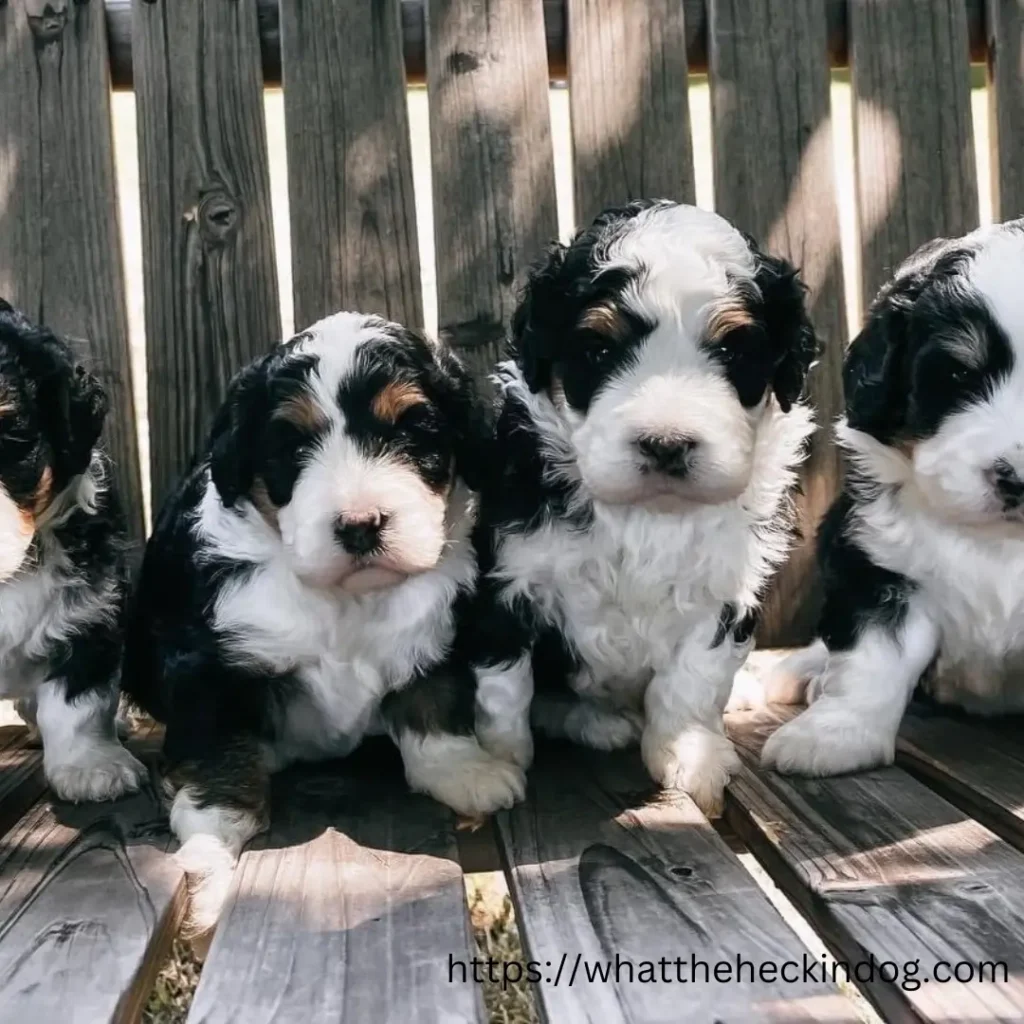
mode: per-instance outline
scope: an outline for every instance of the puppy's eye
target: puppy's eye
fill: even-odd
[[[438,429],[437,415],[434,407],[425,402],[418,402],[403,408],[394,425],[400,430],[417,431],[430,431]]]

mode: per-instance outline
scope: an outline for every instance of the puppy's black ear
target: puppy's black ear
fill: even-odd
[[[765,327],[773,364],[770,386],[783,412],[788,412],[802,394],[808,372],[819,354],[820,346],[806,310],[806,288],[794,267],[783,259],[761,254],[755,282],[761,294],[760,318]]]
[[[82,366],[76,363],[73,354],[65,343],[44,331],[39,331],[33,345],[24,347],[22,358],[36,385],[36,403],[42,431],[53,449],[56,475],[64,482],[86,471],[90,463],[93,450],[99,440],[108,408],[107,396],[99,381]]]
[[[260,427],[270,415],[265,359],[240,371],[230,384],[227,395],[216,416],[210,435],[211,476],[225,506],[233,507],[239,497],[249,493],[254,482]]]
[[[532,268],[512,320],[512,353],[522,371],[526,385],[535,393],[550,386],[552,376],[553,354],[552,342],[560,329],[560,317],[564,319],[566,304],[559,281],[567,253],[566,247],[556,241],[549,246],[546,256]]]
[[[910,388],[908,379],[906,332],[907,324],[903,309],[899,303],[892,305],[885,303],[872,312],[865,327],[849,346],[844,364],[843,381],[848,425],[887,443],[898,435],[905,421]]]
[[[442,410],[453,431],[456,472],[472,491],[481,491],[490,468],[491,424],[490,409],[478,390],[471,376],[455,353],[444,344],[438,344],[435,350],[435,360],[438,370],[436,389]]]

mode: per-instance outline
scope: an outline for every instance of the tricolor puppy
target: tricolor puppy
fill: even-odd
[[[819,641],[781,666],[771,685],[796,682],[796,698],[810,679],[812,706],[772,737],[764,749],[764,762],[787,772],[829,775],[892,762],[898,723],[918,681],[938,699],[985,713],[1024,709],[1024,287],[1024,220],[977,231],[962,239],[932,241],[904,263],[873,304],[865,328],[850,347],[845,366],[846,414],[837,431],[847,461],[846,487],[820,530],[819,550],[826,591]]]
[[[798,400],[817,345],[804,309],[804,290],[792,266],[765,254],[720,216],[692,207],[659,200],[606,211],[566,246],[555,245],[531,276],[513,323],[514,360],[499,369],[503,400],[496,434],[499,471],[482,491],[480,543],[483,577],[478,596],[478,729],[481,741],[498,756],[530,761],[530,697],[535,728],[598,748],[615,748],[641,739],[645,763],[658,783],[687,790],[710,814],[717,811],[736,756],[722,729],[722,713],[735,674],[750,649],[758,603],[790,544],[790,493],[812,429],[812,416]]]
[[[42,734],[45,776],[57,797],[74,801],[113,799],[138,788],[144,768],[118,741],[115,726],[122,645],[122,615],[126,586],[123,523],[113,490],[109,464],[97,446],[108,404],[98,381],[77,364],[66,342],[47,329],[33,324],[0,299],[0,697],[17,700],[19,713]]]
[[[476,816],[509,805],[524,792],[522,770],[484,751],[474,737],[474,676],[455,646],[457,611],[473,592],[478,567],[471,542],[474,488],[489,440],[467,373],[449,351],[400,326],[372,316],[341,312],[317,323],[238,374],[215,421],[207,449],[166,504],[147,548],[127,653],[124,689],[166,727],[165,749],[174,796],[170,823],[181,840],[212,839],[230,860],[266,822],[267,775],[292,762],[346,755],[369,733],[388,732],[401,749],[409,783],[460,812]]]

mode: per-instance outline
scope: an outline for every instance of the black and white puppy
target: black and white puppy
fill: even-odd
[[[122,615],[127,582],[123,524],[107,460],[97,446],[108,404],[99,382],[77,364],[65,341],[0,300],[0,696],[17,700],[19,713],[41,733],[45,776],[57,797],[74,801],[113,799],[138,788],[144,768],[118,741],[115,726],[122,645]]]
[[[845,365],[846,414],[836,431],[847,462],[846,486],[819,532],[819,551],[826,592],[819,640],[784,663],[769,683],[776,697],[792,683],[796,700],[809,679],[812,707],[775,733],[764,748],[764,762],[785,771],[827,776],[892,762],[898,725],[918,681],[938,699],[980,712],[1024,711],[1024,324],[1024,220],[977,231],[963,239],[932,241],[905,262],[875,300],[863,331],[850,346]]]
[[[531,757],[529,709],[536,729],[606,750],[641,739],[645,764],[658,783],[687,790],[707,813],[716,813],[737,757],[723,730],[722,713],[735,674],[750,649],[759,600],[790,545],[790,495],[812,426],[812,414],[798,400],[817,345],[804,308],[804,289],[792,266],[766,255],[722,217],[693,207],[657,200],[606,211],[566,246],[555,245],[531,276],[513,322],[514,359],[499,370],[503,401],[496,432],[498,470],[482,492],[480,541],[482,578],[478,596],[478,733],[491,752],[525,765]]]
[[[237,374],[214,424],[206,451],[167,502],[146,551],[126,656],[125,691],[166,726],[165,751],[174,795],[170,825],[185,845],[198,836],[208,852],[211,838],[231,860],[266,821],[267,775],[292,762],[346,755],[369,733],[389,732],[401,750],[409,783],[462,813],[478,816],[512,804],[525,788],[522,769],[485,751],[474,737],[475,679],[454,645],[458,610],[473,594],[478,566],[471,542],[475,485],[489,442],[484,415],[467,374],[451,352],[402,327],[373,316],[342,312],[317,323]]]

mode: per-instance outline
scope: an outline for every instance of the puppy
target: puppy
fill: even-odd
[[[109,800],[138,789],[144,767],[119,744],[115,727],[122,643],[121,620],[126,589],[125,536],[109,465],[97,446],[108,404],[98,381],[77,364],[66,342],[44,327],[35,326],[6,302],[0,299],[0,696],[17,700],[19,713],[42,735],[44,774],[56,797],[72,801]]]
[[[555,245],[531,275],[512,325],[514,358],[497,373],[503,396],[496,432],[497,469],[483,488],[478,539],[483,573],[475,613],[478,735],[493,754],[525,765],[531,758],[530,705],[535,729],[605,750],[640,740],[646,765],[659,784],[685,789],[708,814],[720,811],[724,786],[738,762],[721,722],[733,677],[750,650],[759,601],[791,542],[790,494],[812,427],[812,415],[798,400],[817,345],[804,308],[804,289],[791,266],[765,254],[719,215],[658,200],[607,210],[567,246]]]
[[[819,553],[826,594],[818,642],[780,667],[776,681],[813,682],[810,708],[778,731],[764,747],[764,763],[795,774],[830,775],[893,762],[899,721],[918,681],[939,700],[984,713],[1024,709],[1024,359],[1024,220],[977,231],[962,239],[930,242],[905,262],[876,298],[863,331],[849,348],[845,368],[846,414],[836,429],[847,463],[845,487],[819,533]]]
[[[187,849],[190,841],[232,863],[247,840],[267,824],[267,776],[292,762],[346,755],[368,734],[387,732],[401,749],[409,784],[468,816],[511,805],[525,789],[522,769],[485,751],[474,738],[475,676],[454,642],[459,611],[473,593],[478,568],[471,541],[473,491],[486,458],[487,425],[467,374],[451,352],[378,317],[341,312],[319,322],[237,374],[213,426],[207,449],[165,505],[146,551],[126,656],[125,689],[138,704],[166,725],[165,752],[173,795],[170,824]]]

